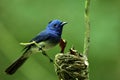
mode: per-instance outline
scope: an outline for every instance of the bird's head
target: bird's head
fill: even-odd
[[[65,22],[63,22],[59,20],[53,20],[49,22],[47,28],[49,30],[51,30],[57,32],[61,34],[62,33],[62,29],[65,24],[68,24]]]

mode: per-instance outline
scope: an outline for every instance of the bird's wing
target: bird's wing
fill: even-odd
[[[30,41],[30,42],[35,41],[36,43],[40,43],[39,42],[48,40],[50,37],[50,33],[47,32],[47,31],[43,31],[40,33],[35,37],[31,40]],[[22,50],[25,50],[24,54],[25,53],[32,47],[30,46],[32,46],[35,44],[31,44],[31,45],[24,46],[26,47]]]
[[[36,43],[40,43],[39,42],[48,40],[50,37],[50,33],[47,32],[47,31],[43,31],[40,33],[35,37],[31,40],[30,41],[30,42],[35,41]]]

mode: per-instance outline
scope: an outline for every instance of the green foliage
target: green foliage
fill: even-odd
[[[0,80],[44,80],[57,80],[56,73],[55,75],[53,64],[49,63],[49,60],[41,54],[39,53],[35,55],[32,56],[13,76],[6,75],[4,72],[5,68],[11,63],[18,57],[21,55],[21,51],[23,47],[18,44],[21,42],[27,42],[32,38],[38,33],[43,30],[49,21],[53,19],[59,19],[68,22],[68,24],[64,27],[63,34],[63,38],[67,40],[68,42],[67,46],[66,51],[73,45],[74,45],[76,49],[82,52],[83,51],[83,47],[84,31],[85,30],[84,23],[84,1],[82,0],[29,0],[0,0],[0,66]],[[89,52],[90,72],[90,79],[93,80],[120,80],[120,63],[119,58],[120,54],[120,45],[119,47],[120,41],[119,43],[120,37],[119,38],[120,30],[120,26],[119,22],[120,16],[120,4],[119,6],[120,1],[118,0],[92,0],[91,3],[90,11],[91,33],[90,54]],[[53,59],[54,55],[60,51],[59,47],[58,46],[47,52]]]

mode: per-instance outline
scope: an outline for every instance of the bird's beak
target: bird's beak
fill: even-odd
[[[68,23],[66,22],[62,22],[61,25],[63,26]]]

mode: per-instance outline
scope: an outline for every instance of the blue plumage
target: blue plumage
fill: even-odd
[[[67,22],[63,22],[59,20],[52,20],[54,21],[50,21],[45,30],[41,32],[34,38],[30,41],[30,42],[34,41],[39,44],[42,48],[44,50],[46,50],[56,45],[60,42],[62,31],[63,27],[66,23]],[[25,49],[27,48],[28,51],[31,47],[32,46],[34,45],[28,45],[30,46],[26,46]],[[35,45],[34,48],[36,48]]]
[[[59,20],[53,20],[49,22],[46,28],[46,29],[41,32],[35,37],[31,40],[29,41],[31,42],[35,41],[39,46],[39,47],[34,44],[27,45],[24,49],[25,50],[22,56],[18,59],[4,71],[8,74],[12,74],[15,73],[18,68],[26,61],[33,52],[37,52],[42,50],[44,51],[53,47],[59,43],[60,41],[63,27],[66,23],[67,22],[63,22]],[[42,53],[45,55],[47,54]]]

